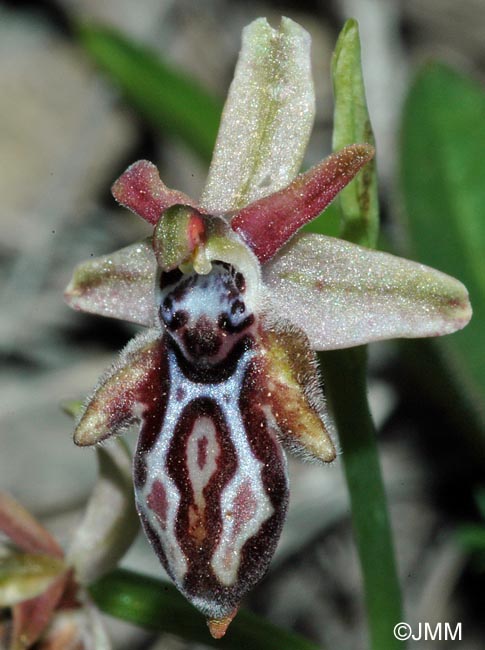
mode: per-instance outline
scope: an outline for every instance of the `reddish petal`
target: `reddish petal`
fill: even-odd
[[[92,397],[87,404],[74,433],[74,442],[81,447],[92,445],[120,432],[138,419],[156,397],[161,382],[166,380],[165,370],[161,365],[161,358],[163,347],[159,330],[152,330],[132,340],[123,351],[119,359],[101,380]]]
[[[153,225],[156,224],[162,212],[173,205],[180,204],[197,207],[197,203],[193,201],[182,192],[170,189],[161,181],[157,168],[153,163],[145,160],[140,160],[131,165],[115,182],[111,189],[113,196],[120,204],[129,209]]]
[[[60,600],[70,577],[70,572],[66,572],[56,579],[46,591],[41,595],[21,603],[13,607],[13,626],[11,646],[11,650],[19,650],[31,647],[39,638],[51,620],[52,615]]]
[[[324,462],[332,462],[336,456],[335,446],[331,436],[335,434],[333,422],[328,414],[318,376],[315,354],[311,351],[308,339],[301,330],[296,330],[287,324],[281,328],[262,328],[261,337],[265,352],[261,365],[255,369],[254,378],[255,385],[259,382],[259,394],[257,398],[272,414],[279,428],[281,441],[287,449],[309,459],[318,459]]]
[[[0,531],[4,533],[20,548],[29,553],[37,553],[62,558],[64,553],[58,543],[44,527],[19,503],[8,494],[4,492],[0,492]]]
[[[349,146],[330,156],[318,165],[298,177],[288,186],[282,190],[249,205],[234,216],[231,222],[232,228],[242,236],[261,263],[268,261],[302,226],[316,217],[354,177],[358,172],[374,155],[374,148],[366,143]]]

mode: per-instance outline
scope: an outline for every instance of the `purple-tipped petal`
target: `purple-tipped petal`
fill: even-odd
[[[162,212],[173,205],[180,204],[197,207],[197,203],[182,192],[170,189],[160,179],[158,170],[154,164],[145,160],[141,160],[132,164],[115,182],[111,189],[113,196],[119,203],[144,219],[152,225],[156,224]]]
[[[0,492],[0,531],[4,533],[13,543],[21,549],[29,553],[38,554],[43,554],[58,558],[63,558],[63,551],[57,542],[52,536],[25,508],[6,492]]]
[[[84,446],[92,445],[120,432],[141,417],[148,404],[159,398],[159,391],[167,380],[166,370],[162,367],[163,347],[160,331],[151,330],[132,340],[122,352],[120,358],[101,380],[92,397],[88,402],[74,433],[74,440],[77,445]]]
[[[232,228],[240,234],[258,258],[261,263],[268,261],[302,226],[316,217],[354,177],[358,172],[374,155],[374,148],[366,144],[351,145],[332,155],[305,173],[300,175],[287,187],[244,208],[235,215],[231,222]]]
[[[66,289],[64,296],[68,305],[76,310],[129,321],[149,327],[155,323],[154,289],[157,264],[150,239],[132,245],[108,255],[86,261],[77,266],[70,283]]]
[[[305,331],[314,350],[324,350],[350,347],[382,339],[430,337],[448,334],[464,327],[472,316],[466,288],[456,279],[423,265],[381,252],[374,251],[337,239],[320,235],[303,234],[297,237],[277,256],[263,268],[263,276],[273,308],[282,316]]]

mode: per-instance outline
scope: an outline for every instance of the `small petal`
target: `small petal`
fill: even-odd
[[[264,386],[260,386],[261,395],[259,399],[262,403],[266,402],[266,413],[271,413],[278,427],[281,440],[288,450],[310,458],[330,462],[336,458],[336,450],[332,438],[335,433],[334,427],[326,408],[316,369],[316,358],[310,349],[308,340],[302,332],[291,327],[283,328],[281,326],[275,329],[265,328],[261,335],[265,360],[264,369],[260,376],[265,378]]]
[[[7,535],[13,543],[21,549],[30,553],[47,555],[59,558],[63,558],[63,551],[57,542],[51,535],[25,508],[6,492],[0,492],[0,531]]]
[[[314,97],[310,58],[310,38],[307,32],[288,18],[282,19],[279,29],[272,29],[265,19],[260,18],[244,29],[242,48],[224,111],[206,187],[200,202],[209,213],[218,215],[238,209],[255,200],[272,193],[287,185],[299,171],[312,126],[314,114]]]
[[[344,241],[325,236],[304,234],[296,238],[263,269],[263,278],[269,289],[268,296],[279,314],[304,330],[315,350],[327,350],[354,346],[382,339],[428,337],[444,335],[465,327],[472,315],[466,289],[459,281],[429,267],[384,253],[372,251]]]
[[[138,519],[133,499],[133,488],[131,476],[131,458],[128,449],[121,440],[116,440],[114,444],[97,448],[99,475],[97,483],[91,495],[83,521],[74,534],[67,556],[69,563],[76,569],[76,577],[81,584],[90,584],[115,567],[133,542],[139,528]]]
[[[182,192],[167,188],[161,180],[156,166],[151,162],[144,160],[140,160],[131,165],[115,182],[111,189],[113,196],[119,203],[144,219],[154,226],[160,217],[162,212],[173,205],[180,204],[196,207],[198,205]]]
[[[66,570],[66,565],[62,559],[50,556],[25,553],[12,553],[0,559],[0,607],[9,607],[18,603],[35,597],[44,592],[55,579]]]
[[[357,173],[374,155],[374,148],[366,143],[347,146],[342,150],[329,156],[325,160],[297,178],[288,186],[282,190],[253,203],[244,208],[234,216],[231,222],[232,228],[242,236],[261,263],[268,261],[304,224],[314,219],[353,178]]]
[[[156,398],[163,382],[167,380],[164,370],[161,366],[162,348],[161,333],[157,330],[152,330],[132,340],[121,354],[120,358],[101,380],[92,397],[88,402],[74,433],[74,440],[77,445],[86,446],[95,444],[121,431],[140,418],[147,403]]]
[[[65,291],[64,297],[68,305],[76,310],[129,321],[150,327],[155,322],[154,301],[155,277],[157,264],[150,239],[127,247],[108,255],[84,262],[76,267],[71,281]]]
[[[24,650],[31,647],[40,637],[48,625],[55,609],[61,599],[62,595],[70,577],[70,572],[65,572],[60,576],[40,595],[36,597],[18,604],[13,609],[13,625],[12,638],[10,650]]]

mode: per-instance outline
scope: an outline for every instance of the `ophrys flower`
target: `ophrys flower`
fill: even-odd
[[[365,144],[351,145],[295,179],[314,118],[308,35],[293,22],[284,18],[278,31],[259,19],[248,28],[224,114],[206,187],[199,203],[164,186],[153,164],[143,160],[131,166],[112,187],[115,198],[154,226],[153,238],[78,267],[65,295],[72,307],[148,325],[151,330],[132,341],[88,401],[74,436],[78,445],[92,445],[118,432],[135,420],[143,422],[133,465],[137,507],[149,540],[179,590],[208,617],[213,636],[223,635],[243,595],[266,571],[284,520],[288,497],[286,465],[280,444],[327,463],[334,459],[333,427],[319,386],[313,350],[334,349],[385,338],[442,335],[464,326],[471,315],[466,291],[459,282],[429,268],[328,237],[294,233],[323,209],[373,155],[373,148]]]

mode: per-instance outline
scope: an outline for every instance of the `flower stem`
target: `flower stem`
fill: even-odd
[[[371,650],[403,650],[403,642],[396,639],[393,634],[393,627],[403,619],[399,581],[397,574],[385,494],[379,462],[375,430],[369,410],[366,392],[366,347],[322,353],[320,357],[326,381],[326,390],[338,429],[344,468],[350,496],[354,532],[361,566],[368,620]]]

